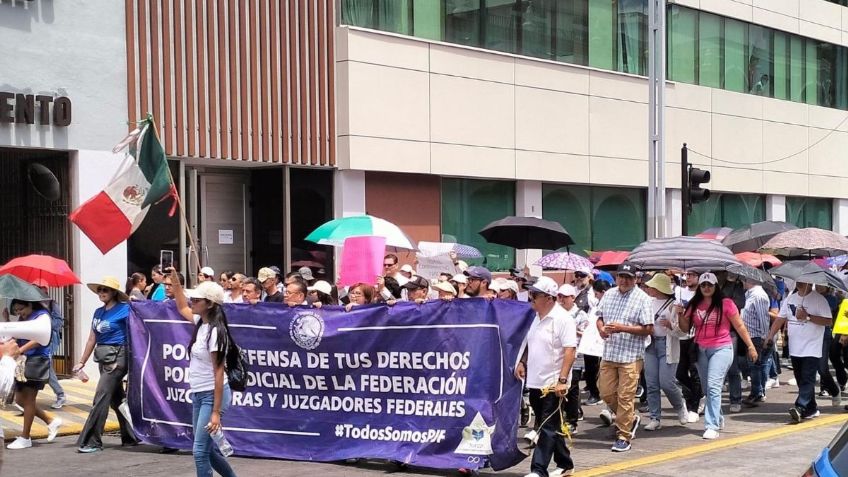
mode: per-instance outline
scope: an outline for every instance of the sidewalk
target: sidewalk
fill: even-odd
[[[73,379],[65,379],[60,382],[65,391],[67,401],[63,409],[55,410],[49,407],[55,402],[55,396],[49,386],[39,392],[37,401],[40,408],[49,414],[58,416],[63,419],[64,423],[60,430],[58,435],[75,435],[80,433],[89,413],[98,381],[90,380],[86,383]],[[23,424],[23,416],[12,404],[0,410],[0,424],[4,429],[6,441],[11,440],[20,435]],[[47,438],[47,427],[40,419],[35,418],[30,435],[33,440]],[[110,414],[106,424],[106,432],[117,431],[119,427],[114,412],[110,410]]]

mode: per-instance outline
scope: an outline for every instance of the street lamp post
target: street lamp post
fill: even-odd
[[[649,0],[649,57],[648,61],[649,77],[649,170],[648,203],[648,238],[663,237],[667,236],[665,171],[665,116],[664,112],[665,100],[666,60],[665,50],[666,12],[666,0]]]

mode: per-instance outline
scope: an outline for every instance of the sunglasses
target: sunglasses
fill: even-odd
[[[98,293],[102,293],[111,292],[112,290],[111,288],[103,287],[97,287],[96,292]]]
[[[699,284],[699,287],[706,288],[711,288],[715,287],[715,284],[709,282],[706,282]]]
[[[388,268],[393,266],[396,264],[392,263],[385,263],[383,264],[384,268]]]

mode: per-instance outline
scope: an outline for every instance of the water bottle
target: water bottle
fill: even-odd
[[[223,430],[218,430],[213,433],[211,433],[211,437],[218,447],[219,450],[223,456],[228,457],[232,455],[234,451],[232,447],[224,435]]]
[[[73,372],[74,377],[75,377],[81,381],[81,382],[86,383],[89,381],[89,377],[81,367]]]

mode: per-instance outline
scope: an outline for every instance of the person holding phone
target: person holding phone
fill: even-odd
[[[798,396],[789,412],[792,422],[799,423],[805,419],[811,419],[820,415],[815,398],[815,383],[822,351],[825,327],[832,324],[831,309],[825,297],[818,293],[810,283],[796,282],[796,291],[786,298],[780,310],[778,318],[772,325],[766,340],[767,346],[772,346],[774,336],[786,322],[789,339],[789,353],[793,368],[793,373],[798,385]],[[834,405],[840,404],[834,400]]]
[[[724,296],[721,289],[717,287],[718,280],[715,274],[707,272],[699,276],[699,288],[686,307],[675,305],[675,312],[679,317],[679,329],[687,333],[694,327],[694,339],[699,348],[697,365],[705,397],[705,431],[702,437],[706,439],[715,439],[719,437],[719,431],[725,427],[721,409],[722,386],[734,356],[731,332],[731,325],[747,347],[747,356],[752,361],[756,361],[758,357],[757,351],[749,336],[738,310],[733,300]]]

